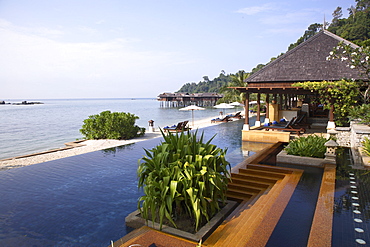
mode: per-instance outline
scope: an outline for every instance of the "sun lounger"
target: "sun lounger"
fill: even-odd
[[[286,128],[290,126],[288,125],[294,125],[297,120],[297,117],[294,117],[290,120],[285,122],[284,123],[281,119],[279,123],[276,123],[271,126],[273,127],[284,127]]]
[[[163,128],[165,130],[163,131],[174,132],[178,132],[190,130],[192,129],[187,127],[188,121],[183,121],[185,122],[180,122],[176,125],[169,127],[167,126]]]
[[[228,116],[225,117],[221,119],[221,118],[212,119],[211,122],[211,123],[222,122],[226,122],[231,121],[230,117]]]
[[[297,119],[293,125],[292,123],[293,127],[302,127],[309,128],[310,130],[311,126],[309,123],[305,122],[305,119],[307,115],[306,113],[302,114],[297,117]]]
[[[231,118],[241,119],[242,117],[241,112],[237,112],[236,114],[233,114],[227,115]]]
[[[297,128],[293,125],[296,121],[297,118],[296,117],[287,122],[287,124],[283,126],[276,126],[278,125],[272,126],[268,126],[262,127],[266,130],[270,130],[275,131],[273,130],[282,131],[294,132],[299,136],[301,134],[305,133],[306,130],[303,128]]]

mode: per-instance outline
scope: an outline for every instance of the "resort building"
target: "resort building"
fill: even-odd
[[[246,93],[247,97],[245,108],[245,113],[249,112],[249,95],[252,93],[257,93],[259,99],[261,94],[266,94],[266,123],[276,121],[282,118],[291,119],[301,114],[305,114],[313,121],[317,118],[325,118],[327,122],[327,129],[335,129],[333,109],[329,111],[325,111],[320,103],[313,103],[312,99],[317,98],[317,92],[291,86],[296,82],[321,81],[338,81],[342,79],[363,80],[369,80],[358,72],[358,70],[352,69],[344,62],[339,59],[329,60],[327,58],[332,50],[341,42],[350,45],[356,49],[358,46],[326,30],[325,29],[311,38],[289,51],[246,79],[248,86],[235,88],[240,91]],[[247,132],[242,139],[252,141],[256,138],[260,140],[260,136],[250,136]],[[245,118],[245,122],[244,131],[250,131],[249,118]],[[257,116],[256,127],[260,127],[260,111],[257,111]],[[287,133],[283,139],[276,139],[282,141],[288,141]],[[264,138],[269,138],[264,134]],[[276,141],[273,137],[271,140]],[[261,103],[257,103],[259,107]]]
[[[159,95],[158,94],[158,99],[161,103],[161,107],[181,107],[188,106],[194,104],[198,106],[213,106],[216,104],[217,100],[221,99],[223,96],[222,94],[214,93],[191,93],[193,94],[185,93],[163,93]]]

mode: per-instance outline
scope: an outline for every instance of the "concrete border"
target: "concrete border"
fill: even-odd
[[[370,156],[368,156],[368,155],[364,153],[363,148],[364,147],[359,147],[358,150],[358,155],[361,157],[359,157],[362,161],[363,166],[368,167],[370,167]]]
[[[197,242],[201,240],[205,240],[224,220],[237,206],[239,204],[235,201],[227,200],[227,203],[225,207],[213,217],[211,218],[209,222],[200,229],[196,233],[192,234],[167,225],[162,225],[162,231],[170,234],[188,239]],[[153,227],[153,221],[148,221],[148,224],[146,224],[146,220],[139,216],[140,212],[137,210],[128,215],[125,219],[126,225],[132,228],[139,228],[146,225],[155,229],[158,230],[160,229],[159,224],[155,222]]]
[[[308,242],[307,247],[326,246],[331,246],[332,240],[332,228],[333,220],[334,200],[334,196],[336,176],[336,165],[330,164],[324,164],[324,171],[320,189],[315,211]]]
[[[283,163],[299,165],[306,166],[310,166],[323,167],[323,164],[330,163],[329,161],[322,158],[302,157],[303,156],[288,155],[286,151],[282,150],[277,156],[277,163]]]

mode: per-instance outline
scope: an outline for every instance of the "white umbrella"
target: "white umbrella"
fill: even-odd
[[[234,108],[234,106],[226,103],[223,103],[219,104],[213,107],[215,108],[224,109],[225,112],[225,109],[229,109]]]
[[[192,111],[192,125],[194,128],[194,110],[205,110],[205,108],[199,107],[195,105],[189,105],[189,106],[182,108],[178,109],[181,111]]]
[[[250,101],[249,104],[257,104],[257,101]],[[260,101],[260,103],[264,103],[264,101]]]
[[[238,102],[234,102],[229,104],[232,106],[236,106],[236,107],[240,106],[244,106],[244,104]]]

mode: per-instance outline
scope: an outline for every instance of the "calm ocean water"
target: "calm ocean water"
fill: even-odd
[[[191,112],[177,110],[180,108],[160,108],[160,102],[155,99],[69,99],[59,100],[29,100],[32,101],[40,101],[44,103],[39,105],[0,105],[0,117],[1,121],[0,140],[0,159],[8,158],[47,150],[55,148],[63,147],[64,143],[83,138],[79,132],[84,120],[89,116],[107,110],[114,112],[128,112],[137,115],[140,119],[136,121],[137,125],[148,128],[148,120],[154,120],[155,127],[162,127],[175,124],[180,121],[191,120]],[[194,112],[195,120],[210,118],[217,116],[220,110],[215,108],[207,108],[206,110]],[[21,102],[21,100],[16,101],[5,101],[8,102]]]
[[[133,230],[125,225],[125,216],[137,209],[137,199],[144,194],[137,187],[137,161],[145,155],[143,148],[151,149],[160,143],[161,137],[149,140],[106,150],[97,151],[32,165],[14,169],[0,171],[0,246],[42,247],[47,246],[70,247],[80,246],[99,247],[109,246],[111,240],[117,240]],[[211,142],[219,147],[228,149],[226,159],[234,166],[244,160],[246,155],[250,155],[253,153],[243,151],[241,137],[241,130],[243,126],[243,120],[226,123],[215,125],[203,129],[206,141],[216,133],[218,133]]]

